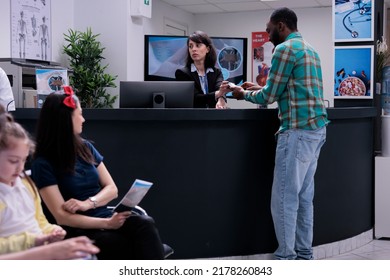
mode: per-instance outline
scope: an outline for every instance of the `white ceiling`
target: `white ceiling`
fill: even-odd
[[[219,13],[230,12],[238,12],[262,10],[270,10],[285,6],[293,9],[296,8],[330,7],[331,7],[334,0],[262,0],[160,0],[162,1],[176,7],[193,14]]]

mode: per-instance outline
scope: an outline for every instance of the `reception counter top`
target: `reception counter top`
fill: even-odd
[[[276,143],[274,134],[279,126],[276,109],[236,109],[226,110],[204,109],[83,109],[85,120],[83,137],[92,140],[99,151],[103,154],[105,162],[119,188],[120,196],[124,194],[135,178],[153,181],[154,185],[141,204],[155,220],[163,240],[174,248],[175,254],[171,258],[203,258],[272,253],[277,247],[270,210],[270,200]],[[329,243],[352,237],[373,228],[374,120],[377,113],[376,108],[368,107],[353,108],[328,108],[330,122],[327,131],[327,141],[322,150],[316,175],[314,245]],[[34,135],[39,109],[17,109],[12,115]]]
[[[268,119],[271,117],[277,116],[277,109],[234,109],[226,110],[204,109],[84,109],[83,113],[87,120],[124,120],[159,121],[175,121],[198,120],[255,120]],[[349,119],[371,117],[375,116],[376,112],[376,108],[372,107],[356,107],[350,108],[345,107],[341,108],[327,108],[329,119]],[[36,119],[39,113],[39,109],[29,108],[18,108],[13,114],[18,117],[29,119]]]

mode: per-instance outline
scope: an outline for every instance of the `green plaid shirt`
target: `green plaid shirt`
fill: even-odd
[[[304,41],[300,33],[294,32],[289,35],[284,42],[275,47],[268,78],[266,84],[261,90],[255,91],[245,91],[245,100],[259,104],[269,104],[276,101],[278,103],[280,124],[279,132],[291,129],[305,129],[307,130],[321,128],[329,123],[323,98],[323,86],[320,59],[317,53],[308,43]]]

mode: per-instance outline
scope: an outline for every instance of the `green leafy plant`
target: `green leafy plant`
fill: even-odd
[[[389,61],[390,56],[390,52],[385,38],[382,36],[381,40],[377,40],[376,47],[377,45],[376,54],[376,58],[377,62],[376,67],[376,78],[377,82],[381,82],[383,77],[382,78],[383,67],[387,65]]]
[[[102,54],[105,49],[97,39],[100,34],[93,34],[91,28],[87,28],[86,32],[76,31],[69,28],[69,34],[64,34],[65,40],[68,44],[63,46],[63,52],[69,56],[70,67],[72,71],[69,78],[70,80],[70,84],[73,88],[75,93],[78,97],[82,108],[112,108],[117,96],[118,95],[111,95],[106,92],[106,88],[111,87],[115,88],[116,86],[114,82],[117,77],[104,72],[109,65],[101,65],[103,58]]]

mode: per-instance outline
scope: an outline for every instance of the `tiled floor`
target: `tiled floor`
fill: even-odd
[[[390,260],[390,239],[388,238],[374,239],[373,236],[374,236],[373,229],[371,229],[358,235],[348,239],[342,240],[332,243],[317,246],[313,248],[314,259],[319,260]]]
[[[378,240],[373,240],[368,243],[367,244],[348,252],[342,254],[324,258],[324,260],[390,260],[390,239],[380,239]]]
[[[368,230],[368,231],[347,239],[331,243],[321,245],[313,247],[314,260],[390,260],[390,238],[377,239],[373,239],[373,230]],[[218,259],[226,259],[257,260],[270,260],[274,259],[273,253],[261,254],[242,256],[237,256],[217,258]]]

